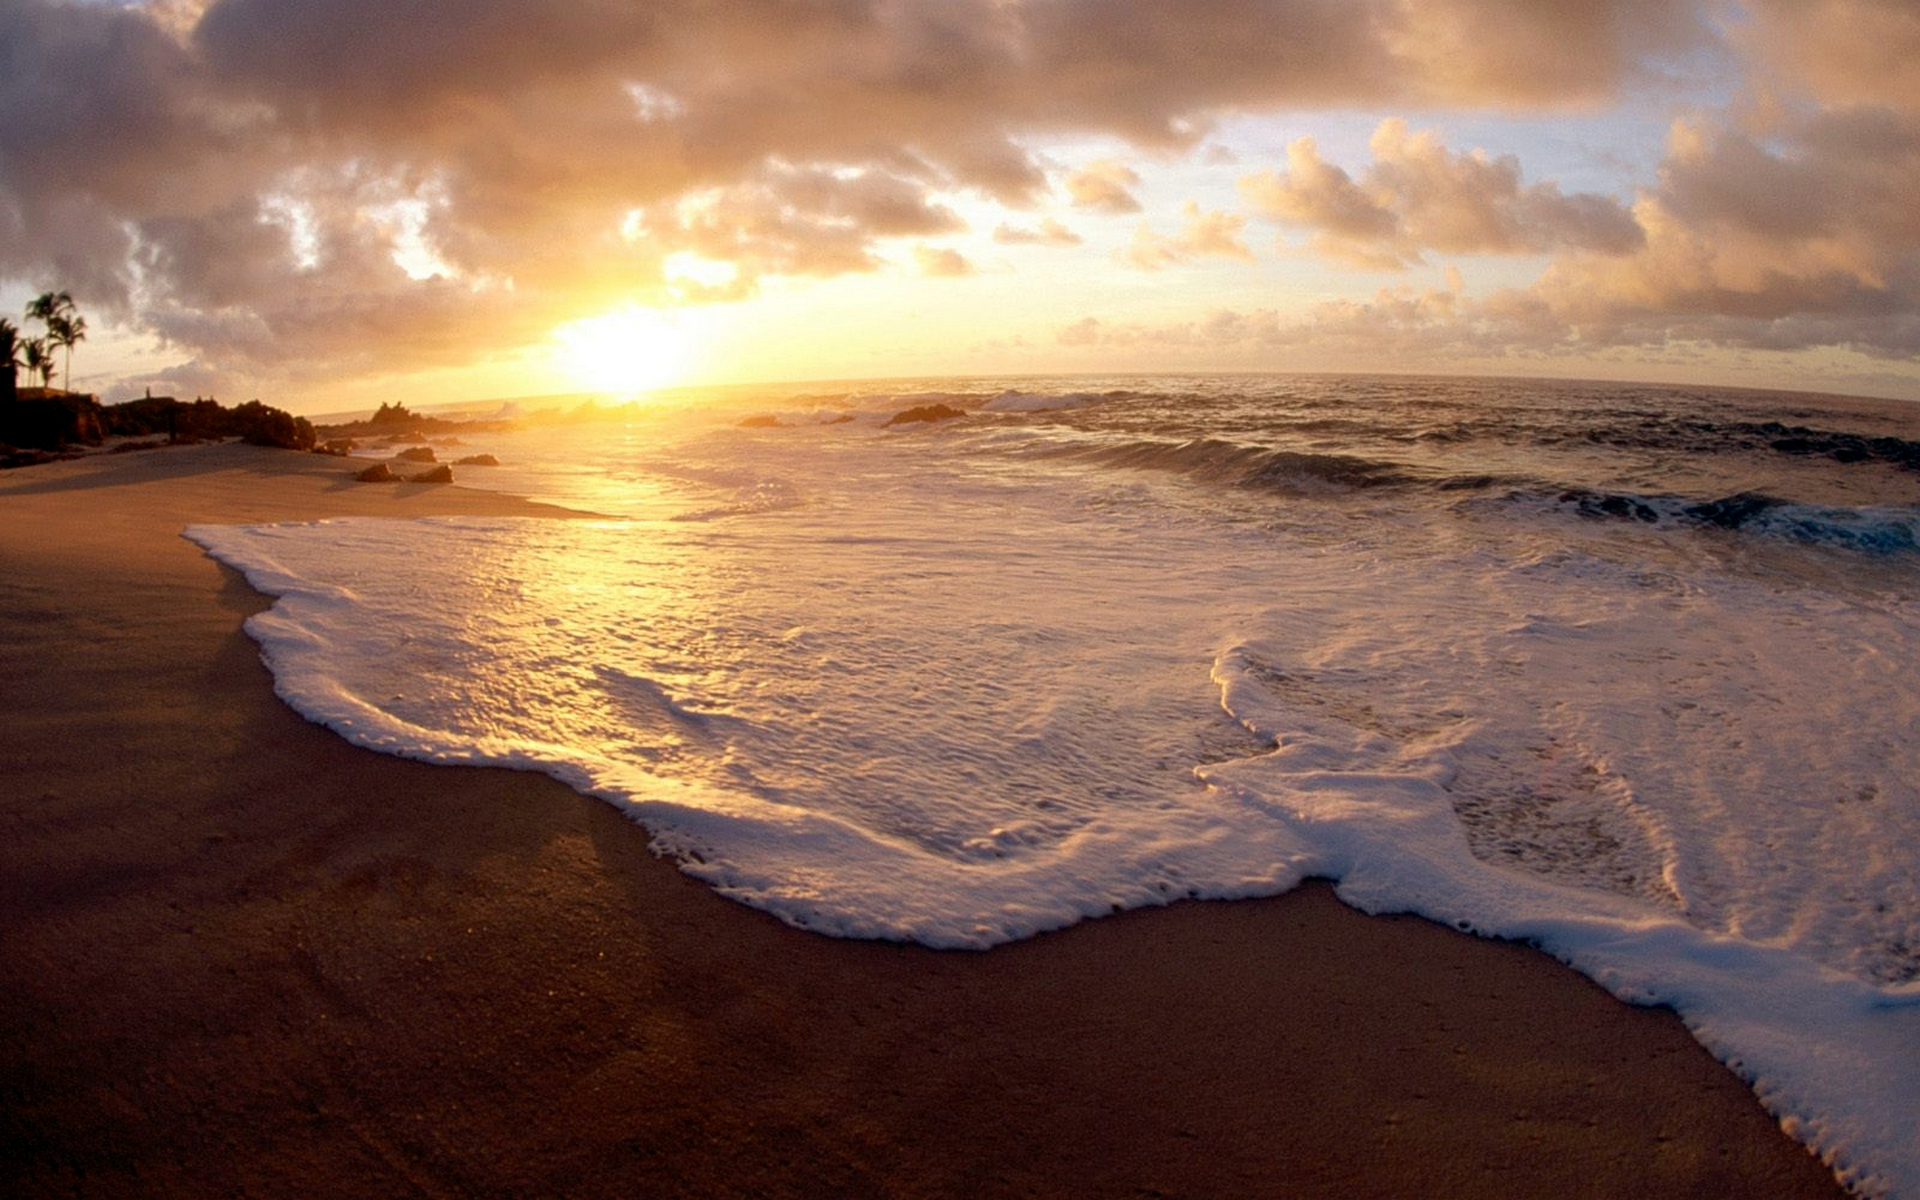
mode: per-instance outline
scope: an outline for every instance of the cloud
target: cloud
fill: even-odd
[[[973,264],[956,250],[945,247],[922,246],[915,246],[915,257],[922,274],[929,277],[948,278],[964,277],[976,273]]]
[[[1044,218],[1035,229],[1005,224],[998,226],[993,235],[993,241],[1003,245],[1040,245],[1058,247],[1081,245],[1084,239],[1054,218]]]
[[[1097,160],[1068,175],[1064,181],[1064,186],[1074,206],[1116,215],[1140,212],[1143,208],[1130,190],[1141,183],[1138,173],[1117,160]]]
[[[1182,207],[1182,227],[1179,233],[1169,236],[1155,234],[1145,222],[1137,226],[1132,241],[1122,255],[1123,262],[1142,269],[1156,270],[1201,257],[1222,257],[1252,261],[1254,256],[1240,237],[1247,217],[1216,211],[1203,211],[1195,200],[1187,200]]]
[[[1492,157],[1483,151],[1453,153],[1431,131],[1413,133],[1402,119],[1389,119],[1380,124],[1368,143],[1375,160],[1359,180],[1321,158],[1312,138],[1299,138],[1289,146],[1287,172],[1261,172],[1240,180],[1241,194],[1261,215],[1316,231],[1315,246],[1326,256],[1372,269],[1402,269],[1422,262],[1426,251],[1454,254],[1538,254],[1564,249],[1583,249],[1605,254],[1626,254],[1642,243],[1642,233],[1628,208],[1609,198],[1593,194],[1564,195],[1553,182],[1522,185],[1519,161],[1511,156]]]
[[[1482,312],[1470,312],[1452,292],[1405,288],[1381,289],[1370,301],[1327,300],[1294,317],[1269,309],[1214,309],[1198,320],[1161,324],[1109,323],[1088,316],[1057,331],[1057,339],[1062,345],[1110,348],[1149,347],[1191,356],[1289,355],[1297,350],[1405,364],[1443,361],[1452,357],[1499,355],[1510,345],[1509,332]]]
[[[1805,91],[1823,103],[1838,105],[1892,105],[1909,112],[1920,111],[1920,23],[1920,10],[1907,0],[1747,0],[1745,7],[1751,20],[1738,30],[1737,38],[1769,68],[1774,82]]]
[[[1078,344],[1256,345],[1269,348],[1308,342],[1323,349],[1377,345],[1380,354],[1411,362],[1513,355],[1595,355],[1621,350],[1658,354],[1705,346],[1775,352],[1838,348],[1889,361],[1920,362],[1920,207],[1920,116],[1882,107],[1804,111],[1777,122],[1764,141],[1734,126],[1697,120],[1676,123],[1658,179],[1632,206],[1635,243],[1622,249],[1597,238],[1582,246],[1542,214],[1564,213],[1558,192],[1531,192],[1477,159],[1466,162],[1434,145],[1412,154],[1401,132],[1375,142],[1383,163],[1444,167],[1444,179],[1475,188],[1465,201],[1432,182],[1409,186],[1406,173],[1353,178],[1319,160],[1310,144],[1296,143],[1288,177],[1258,177],[1253,196],[1269,213],[1287,215],[1355,248],[1405,255],[1411,248],[1521,246],[1559,239],[1563,245],[1532,284],[1468,298],[1453,270],[1443,291],[1382,290],[1369,301],[1329,301],[1295,321],[1226,319],[1149,328],[1086,324],[1071,326]],[[1434,211],[1469,218],[1441,226]],[[1452,241],[1432,231],[1456,229]]]
[[[1620,344],[1692,339],[1777,350],[1840,345],[1883,357],[1920,357],[1920,218],[1911,198],[1920,192],[1920,119],[1882,108],[1815,113],[1778,130],[1770,146],[1730,128],[1677,123],[1659,186],[1636,204],[1636,218],[1647,234],[1643,248],[1628,256],[1569,255],[1554,263],[1532,290],[1541,302],[1583,337]]]
[[[1470,102],[1510,107],[1535,106],[1565,107],[1596,103],[1616,95],[1622,83],[1655,79],[1663,67],[1715,40],[1709,23],[1719,6],[1666,0],[1613,0],[1594,4],[1583,0],[1531,0],[1523,5],[1504,0],[1448,0],[1442,3],[1416,2],[1394,4],[1381,29],[1382,41],[1408,79],[1407,94],[1440,105]]]
[[[957,233],[956,193],[1031,209],[1050,190],[1044,146],[1120,143],[1130,152],[1194,154],[1226,117],[1339,108],[1581,109],[1638,88],[1706,40],[1714,5],[1646,0],[1189,0],[824,0],[659,0],[645,5],[555,0],[114,0],[0,0],[0,278],[73,289],[87,308],[162,337],[187,361],[288,380],[364,371],[394,372],[537,344],[554,325],[618,306],[692,295],[667,277],[665,262],[685,252],[732,264],[738,273],[711,298],[749,296],[763,277],[883,270],[889,242]],[[1622,227],[1611,201],[1549,195],[1533,184],[1500,196],[1500,159],[1485,177],[1415,204],[1424,176],[1393,184],[1382,202],[1370,172],[1347,180],[1397,221],[1397,240],[1306,221],[1346,251],[1398,257],[1496,243],[1608,250]],[[1753,50],[1804,87],[1834,99],[1911,96],[1905,5],[1850,0],[1842,7],[1872,30],[1859,45],[1788,0],[1754,0]],[[1125,168],[1081,180],[1097,211],[1132,211],[1139,179]],[[1226,252],[1238,237],[1184,230],[1160,248],[1190,255]],[[1670,212],[1710,206],[1704,190],[1675,186]],[[1440,180],[1472,175],[1467,159],[1437,151]],[[1811,51],[1798,67],[1783,50],[1799,37]],[[1868,64],[1853,85],[1842,67],[1856,53]]]
[[[1779,130],[1768,146],[1737,130],[1682,121],[1675,124],[1658,191],[1665,206],[1677,216],[1700,228],[1722,228],[1781,241],[1846,237],[1862,245],[1898,252],[1920,248],[1920,206],[1913,203],[1920,184],[1920,114],[1904,116],[1884,108],[1850,108],[1814,113]]]
[[[1061,345],[1076,346],[1089,346],[1098,344],[1102,335],[1101,324],[1097,318],[1085,317],[1059,330],[1055,338]]]
[[[1257,212],[1273,219],[1319,230],[1323,252],[1371,267],[1397,268],[1406,265],[1397,248],[1402,239],[1400,220],[1385,202],[1354,182],[1349,173],[1321,159],[1313,137],[1300,137],[1288,146],[1288,173],[1281,175],[1270,171],[1241,178],[1239,191]]]

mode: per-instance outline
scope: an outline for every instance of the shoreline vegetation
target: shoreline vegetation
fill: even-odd
[[[229,408],[208,397],[184,403],[172,397],[151,396],[106,406],[90,395],[42,387],[18,389],[14,400],[0,404],[0,467],[31,466],[108,449],[122,450],[235,439],[251,445],[296,450],[313,450],[318,437],[312,422],[254,400]]]
[[[322,457],[231,443],[52,462],[0,476],[0,772],[0,929],[9,969],[0,976],[0,1162],[19,1196],[458,1194],[608,1196],[1697,1196],[1840,1197],[1840,1186],[1666,1010],[1630,1007],[1536,949],[1469,936],[1414,917],[1363,917],[1318,882],[1275,898],[1133,910],[978,954],[832,939],[788,928],[680,873],[613,809],[534,773],[416,763],[354,747],[285,708],[241,623],[270,602],[178,535],[184,526],[380,515],[572,515],[510,496],[455,487],[359,488]]]
[[[185,402],[169,396],[151,396],[105,406],[91,395],[37,387],[16,389],[12,399],[0,402],[0,469],[40,465],[105,453],[117,454],[163,447],[238,440],[248,445],[348,458],[368,447],[392,448],[394,463],[438,463],[431,444],[458,446],[460,437],[510,431],[531,425],[617,420],[631,413],[631,405],[603,405],[589,398],[573,406],[510,416],[438,416],[414,413],[402,403],[385,404],[363,419],[318,423],[254,400],[229,408],[211,397]],[[383,463],[355,475],[363,481],[452,482],[451,465],[499,465],[491,454],[464,456],[424,474],[404,474]]]
[[[87,322],[69,291],[42,293],[25,307],[26,320],[44,325],[44,335],[30,338],[10,319],[0,318],[0,468],[37,465],[107,449],[117,452],[234,439],[257,446],[345,455],[351,451],[353,437],[375,432],[393,434],[396,426],[409,432],[386,440],[424,439],[426,430],[441,432],[457,427],[478,431],[512,427],[510,422],[460,421],[414,416],[401,404],[384,404],[367,420],[320,430],[309,420],[253,399],[229,409],[210,396],[187,403],[173,397],[148,394],[139,399],[104,406],[96,396],[70,389],[73,346],[86,339]],[[38,387],[19,387],[19,371],[42,377]],[[53,378],[64,356],[66,386],[53,388]],[[439,471],[424,482],[451,482],[451,471]]]

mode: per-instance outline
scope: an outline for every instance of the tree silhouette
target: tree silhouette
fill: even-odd
[[[19,330],[8,320],[0,318],[0,400],[10,401],[17,398],[17,369],[23,365],[22,353],[26,346],[19,337]]]
[[[31,374],[39,374],[41,381],[41,386],[50,388],[53,375],[56,369],[56,361],[47,338],[34,338],[25,340],[22,344],[22,362]]]
[[[65,353],[65,389],[71,392],[71,355],[73,346],[86,338],[86,320],[77,314],[55,317],[49,323],[48,341],[63,347]]]
[[[28,318],[42,321],[47,327],[47,342],[65,349],[67,390],[71,390],[71,354],[74,344],[85,339],[87,326],[69,291],[43,293],[28,304],[26,314]]]

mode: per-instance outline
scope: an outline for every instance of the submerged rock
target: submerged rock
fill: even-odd
[[[769,414],[759,414],[746,417],[738,423],[744,428],[776,428],[783,427],[783,422],[776,416]]]
[[[466,456],[458,459],[455,465],[472,466],[499,466],[499,461],[494,455],[485,453]]]

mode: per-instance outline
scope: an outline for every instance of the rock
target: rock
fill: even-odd
[[[348,457],[356,447],[356,443],[350,438],[336,438],[322,442],[314,448],[316,453],[340,457]]]
[[[1748,492],[1688,506],[1686,511],[1689,516],[1708,524],[1727,529],[1739,529],[1771,509],[1778,507],[1781,502],[1764,494]]]
[[[966,415],[963,411],[944,404],[933,404],[908,409],[896,414],[886,422],[884,427],[916,423],[929,423],[958,418]]]
[[[253,400],[237,406],[229,412],[230,429],[248,444],[268,447],[306,451],[313,448],[317,439],[316,430],[307,418],[294,416],[280,409]]]
[[[431,484],[449,484],[453,482],[453,474],[449,465],[441,464],[426,471],[411,475],[406,477],[408,482]]]
[[[402,461],[418,463],[432,463],[438,461],[433,449],[428,446],[416,446],[398,452],[395,457]]]
[[[105,437],[100,407],[91,396],[39,388],[20,388],[16,401],[0,406],[0,442],[23,449],[58,451],[74,444],[99,445]]]
[[[18,448],[7,445],[0,445],[0,469],[39,465],[60,460],[68,456],[34,448]]]
[[[499,466],[499,460],[491,454],[482,453],[463,457],[457,460],[455,465],[472,466]]]
[[[381,462],[368,467],[355,474],[354,478],[360,482],[374,483],[394,481],[397,477],[385,462]]]
[[[778,417],[770,414],[759,414],[750,416],[739,422],[740,426],[744,428],[778,428],[784,426]]]

